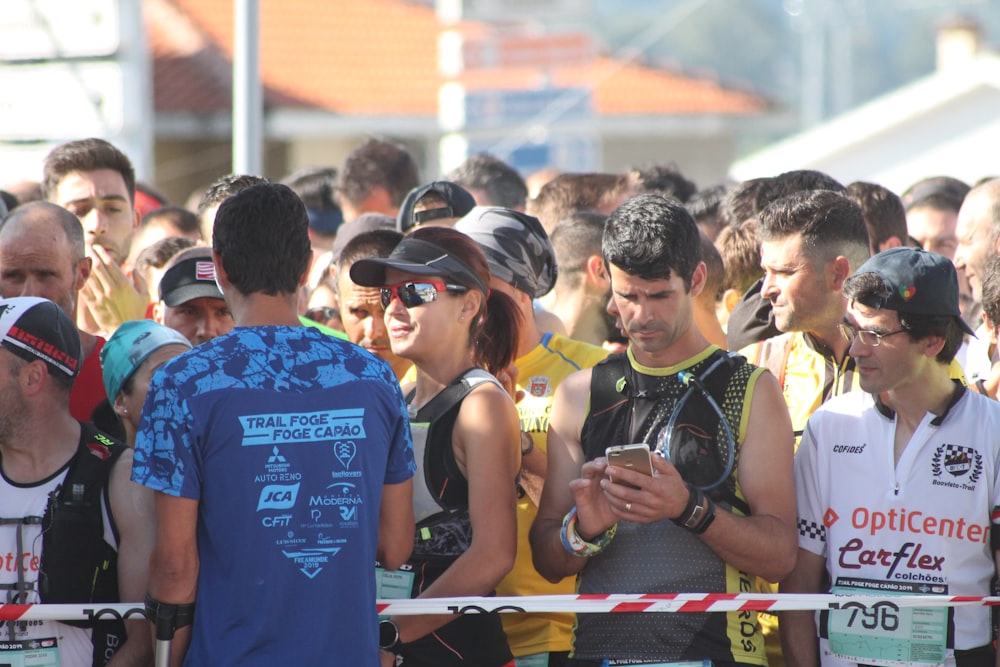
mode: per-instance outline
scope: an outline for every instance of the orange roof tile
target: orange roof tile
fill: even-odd
[[[261,68],[267,105],[313,107],[347,115],[436,115],[439,89],[443,81],[437,70],[437,40],[440,27],[432,9],[395,0],[295,0],[291,2],[260,2]],[[147,29],[154,58],[155,108],[160,111],[206,112],[228,108],[231,82],[230,60],[233,49],[234,0],[145,0]],[[559,68],[549,73],[555,86],[594,86],[596,112],[603,115],[696,114],[703,113],[745,114],[765,111],[767,102],[755,95],[723,88],[719,83],[601,57],[586,65]],[[529,88],[538,84],[539,72],[524,67],[482,71],[464,78],[468,88]]]
[[[153,89],[155,110],[170,112],[207,113],[230,109],[232,94],[232,64],[229,53],[223,53],[207,34],[170,0],[145,0],[143,7],[150,49],[153,55]],[[264,91],[265,101],[268,105],[291,106],[306,106],[304,102],[274,89],[265,81]]]

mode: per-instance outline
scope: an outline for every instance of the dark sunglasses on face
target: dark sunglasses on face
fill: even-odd
[[[305,312],[304,317],[313,321],[324,324],[330,320],[335,318],[339,318],[339,312],[336,308],[328,306],[317,307],[311,308]]]
[[[423,281],[421,282],[405,282],[380,288],[380,299],[383,307],[388,308],[394,296],[398,298],[404,307],[411,308],[435,301],[437,293],[443,291],[464,292],[468,290],[466,286],[435,281]]]

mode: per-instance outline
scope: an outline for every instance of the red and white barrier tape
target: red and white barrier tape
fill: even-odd
[[[1000,597],[984,596],[913,595],[893,596],[840,596],[828,594],[724,594],[679,593],[669,594],[553,595],[548,596],[423,598],[419,599],[385,599],[377,601],[378,614],[401,615],[538,612],[594,613],[653,612],[666,613],[707,612],[820,610],[862,606],[867,607],[889,603],[899,608],[931,608],[955,606],[1000,606]],[[143,608],[129,602],[99,605],[45,604],[0,604],[0,621],[60,620],[67,621],[90,620],[97,618],[137,618],[143,615]]]
[[[851,605],[870,606],[881,603],[889,603],[901,608],[963,606],[1000,606],[1000,597],[976,596],[913,595],[897,596],[839,596],[828,594],[812,594],[798,595],[677,593],[672,594],[554,595],[550,596],[427,598],[404,600],[378,600],[379,614],[391,615],[449,614],[481,612],[561,612],[584,613],[779,611],[833,609]]]
[[[58,621],[88,621],[97,619],[108,620],[119,618],[139,618],[144,616],[144,608],[134,603],[81,604],[0,604],[0,621],[28,621],[35,620]]]

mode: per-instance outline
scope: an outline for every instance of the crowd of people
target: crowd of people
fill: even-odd
[[[252,174],[227,174],[201,192],[195,207],[175,206],[136,178],[127,155],[100,138],[67,142],[48,154],[39,183],[0,195],[0,537],[0,582],[9,604],[142,602],[150,619],[5,622],[0,665],[153,665],[155,637],[169,638],[170,664],[539,667],[637,665],[994,665],[996,630],[988,606],[914,608],[891,600],[906,594],[988,595],[997,577],[1000,519],[1000,178],[970,184],[933,175],[901,192],[805,170],[700,190],[673,165],[641,166],[622,173],[538,173],[526,179],[493,155],[474,155],[452,172],[426,182],[405,146],[375,137],[354,148],[343,164],[299,171],[276,183]],[[379,616],[375,600],[576,593],[831,593],[882,596],[880,604],[815,612],[549,613]]]

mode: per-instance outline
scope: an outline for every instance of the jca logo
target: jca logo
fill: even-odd
[[[260,495],[257,510],[260,511],[266,509],[289,509],[295,506],[300,485],[301,484],[297,483],[293,485],[268,485],[263,488]]]

